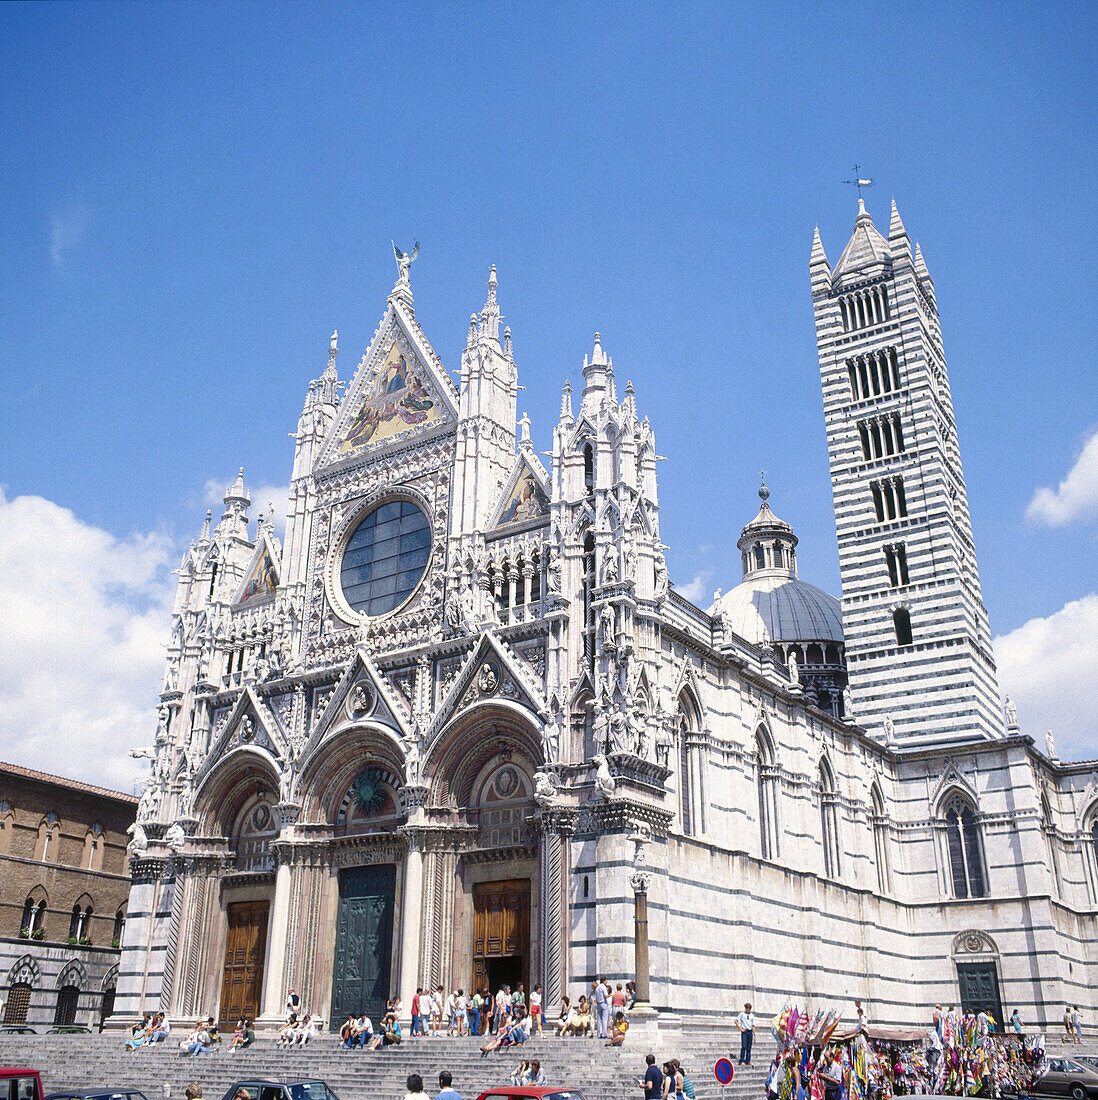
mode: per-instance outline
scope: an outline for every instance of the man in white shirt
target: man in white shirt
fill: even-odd
[[[744,1009],[736,1018],[736,1024],[741,1033],[741,1045],[739,1065],[751,1066],[751,1053],[753,1041],[755,1024],[755,1018],[752,1012],[752,1003],[745,1003]]]

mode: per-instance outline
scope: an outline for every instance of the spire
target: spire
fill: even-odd
[[[590,358],[585,355],[583,370],[585,382],[583,394],[583,406],[588,407],[598,407],[603,399],[612,396],[613,381],[611,364],[602,348],[600,333],[596,332],[594,336],[594,346]]]
[[[469,328],[467,338],[467,348],[471,348],[475,345],[477,336],[478,316],[475,312],[470,315]]]
[[[339,390],[342,384],[338,380],[336,365],[338,333],[334,329],[330,339],[328,358],[328,363],[316,387],[318,400],[322,404],[338,406],[339,400]]]
[[[765,472],[761,472],[761,481],[758,493],[761,504],[756,517],[742,529],[737,545],[744,557],[744,579],[759,573],[797,578],[795,550],[799,541],[790,524],[778,518],[771,510],[768,502],[770,491],[765,481]]]
[[[480,334],[492,340],[498,344],[499,336],[500,313],[496,296],[496,292],[498,285],[496,266],[492,264],[488,281],[488,296],[480,317]]]
[[[624,403],[626,414],[633,419],[636,419],[636,404],[634,387],[631,380],[627,380],[625,394],[626,394]]]
[[[232,504],[238,502],[242,502],[246,508],[250,503],[250,497],[245,488],[244,483],[244,468],[240,466],[237,478],[233,484],[227,488],[224,502],[227,509]]]
[[[866,209],[863,198],[859,197],[857,214],[852,235],[839,260],[832,271],[832,279],[837,283],[841,276],[857,271],[860,275],[876,273],[871,269],[881,269],[890,262],[891,254],[888,243],[875,226],[870,215]]]
[[[210,537],[211,522],[212,516],[212,511],[208,509],[205,514],[205,518],[200,535],[199,542],[208,542]]]
[[[560,413],[560,418],[561,422],[571,423],[573,420],[573,415],[571,399],[572,392],[569,380],[566,380],[562,393]]]
[[[504,330],[504,354],[509,358],[513,358],[511,332],[509,326],[506,326]]]
[[[824,250],[817,225],[814,230],[814,234],[810,259],[810,278],[813,292],[822,289],[830,289],[831,283],[831,269]]]
[[[926,264],[917,241],[915,247],[914,267],[916,275],[922,288],[929,297],[936,310],[936,299],[933,281]]]

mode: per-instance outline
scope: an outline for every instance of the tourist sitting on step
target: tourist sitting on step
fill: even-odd
[[[345,1047],[351,1049],[356,1018],[352,1012],[341,1027],[339,1033],[340,1042]]]
[[[616,1012],[612,1025],[609,1040],[605,1045],[610,1046],[618,1046],[623,1044],[629,1025],[622,1010]]]
[[[255,1039],[255,1034],[250,1020],[242,1017],[239,1021],[229,1046],[229,1052],[233,1053],[246,1048],[253,1044]]]
[[[180,1043],[180,1049],[183,1054],[189,1054],[195,1056],[204,1051],[211,1051],[220,1040],[217,1033],[216,1024],[211,1016],[206,1021],[198,1020],[189,1037]]]
[[[315,1037],[317,1033],[316,1021],[312,1015],[306,1014],[301,1023],[295,1030],[289,1044],[303,1046],[311,1039]]]
[[[128,1051],[133,1051],[146,1042],[151,1028],[152,1019],[151,1014],[146,1012],[140,1022],[132,1026],[129,1039],[127,1039],[124,1045],[124,1049]]]
[[[495,1038],[491,1040],[481,1048],[482,1057],[505,1046],[518,1045],[526,1041],[527,1035],[521,1018],[516,1018],[508,1021],[505,1017],[505,1022]]]
[[[559,1018],[556,1027],[556,1033],[558,1037],[570,1032],[567,1030],[574,1024],[576,1016],[575,1008],[572,1005],[569,997],[563,996]]]
[[[291,1042],[299,1025],[298,1017],[296,1013],[291,1013],[286,1023],[279,1029],[276,1040],[276,1046],[286,1046]]]
[[[586,996],[581,995],[577,1006],[576,1015],[571,1031],[565,1030],[565,1034],[581,1035],[590,1037],[594,1037],[594,1025],[591,1005]]]
[[[510,1083],[515,1086],[520,1086],[524,1084],[526,1075],[529,1070],[531,1064],[524,1058],[510,1075]]]
[[[369,1046],[369,1050],[376,1050],[383,1046],[387,1047],[397,1045],[401,1042],[402,1036],[401,1026],[398,1019],[392,1012],[387,1012],[382,1022],[380,1033],[375,1035]]]
[[[353,1022],[352,1041],[350,1047],[356,1046],[360,1049],[365,1047],[374,1039],[374,1032],[370,1019],[364,1011]]]
[[[147,1044],[162,1042],[168,1038],[170,1034],[170,1023],[166,1015],[162,1013],[158,1013],[153,1018],[151,1029],[147,1037]]]
[[[529,1086],[543,1086],[547,1085],[547,1078],[545,1072],[541,1066],[540,1060],[535,1059],[531,1061],[524,1079],[519,1084]]]

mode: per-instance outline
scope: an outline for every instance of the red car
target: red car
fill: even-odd
[[[43,1092],[39,1072],[33,1069],[0,1067],[0,1100],[42,1100]]]
[[[563,1087],[541,1086],[501,1086],[481,1093],[477,1100],[585,1100],[584,1094],[580,1090]]]

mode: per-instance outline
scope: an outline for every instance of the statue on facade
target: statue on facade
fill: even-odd
[[[796,653],[791,649],[788,655],[787,664],[789,674],[791,681],[795,684],[800,684],[799,670]]]
[[[1046,733],[1045,739],[1047,754],[1051,759],[1057,759],[1056,747],[1053,732],[1050,728]]]
[[[464,618],[461,597],[455,587],[451,587],[446,598],[444,609],[444,617],[448,628],[454,633],[461,632]]]
[[[616,788],[616,782],[610,771],[606,756],[600,753],[592,758],[592,762],[596,769],[595,786],[598,793],[607,800],[612,797]]]
[[[602,608],[599,618],[603,649],[611,653],[615,648],[615,638],[616,630],[614,609],[609,603]]]
[[[884,731],[886,743],[892,743],[895,739],[895,728],[893,719],[890,713],[885,715],[884,722]]]
[[[559,781],[555,773],[550,770],[540,770],[535,773],[535,783],[534,800],[543,807],[547,807],[555,803],[557,796],[557,785]]]
[[[632,752],[630,723],[623,707],[617,707],[609,714],[609,734],[612,753],[628,753]]]
[[[662,552],[658,552],[654,564],[654,597],[655,601],[661,601],[667,596],[669,588],[669,579],[665,561]]]
[[[417,257],[419,252],[420,244],[416,241],[410,254],[405,253],[397,247],[393,241],[391,240],[395,258],[399,269],[399,279],[404,282],[409,282],[410,267]]]
[[[637,578],[638,556],[635,543],[630,543],[626,551],[626,568],[625,579],[631,582],[635,582]]]
[[[555,695],[550,699],[548,712],[542,732],[542,744],[543,758],[546,764],[559,760],[560,737],[563,727],[561,708]]]
[[[634,708],[631,716],[630,725],[632,749],[635,755],[641,759],[647,759],[649,746],[647,714],[642,706],[638,704]]]
[[[127,833],[131,838],[127,846],[127,851],[130,856],[139,856],[145,853],[147,849],[148,843],[147,837],[141,823],[136,821],[127,828]]]
[[[1006,721],[1008,729],[1015,730],[1019,728],[1017,707],[1012,698],[1008,696],[1005,701],[1005,709]]]
[[[138,822],[142,824],[155,820],[159,811],[160,801],[160,791],[150,777],[147,781],[140,797],[136,815]]]
[[[605,585],[613,584],[617,582],[619,578],[618,555],[616,549],[612,545],[606,548],[604,559],[601,583]]]
[[[549,553],[548,557],[547,572],[547,585],[550,592],[559,595],[561,591],[562,577],[562,566],[559,553]]]
[[[171,824],[166,832],[164,839],[164,843],[173,853],[178,854],[183,850],[186,844],[186,836],[182,827],[179,821],[176,821]]]

